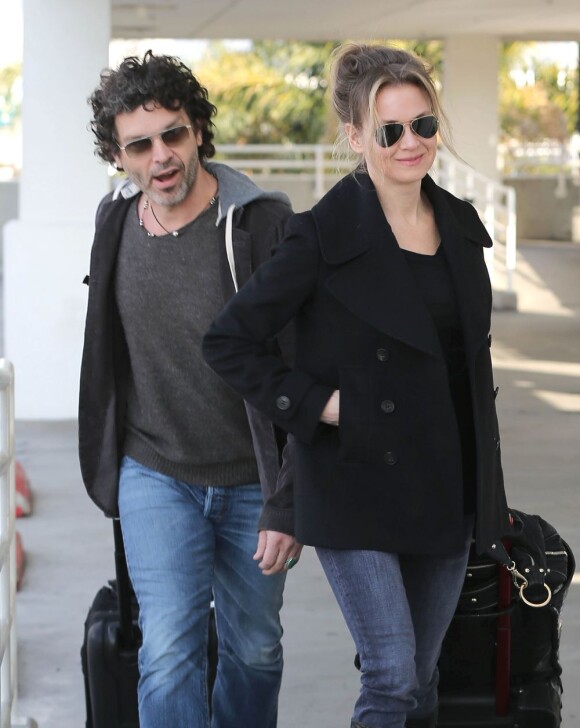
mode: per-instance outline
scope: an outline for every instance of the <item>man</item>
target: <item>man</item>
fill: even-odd
[[[214,153],[212,117],[216,111],[205,90],[181,60],[148,52],[143,59],[127,57],[116,70],[106,70],[90,99],[97,155],[127,173],[128,180],[100,203],[92,252],[79,410],[79,446],[82,475],[90,496],[109,517],[120,517],[130,574],[139,604],[143,643],[140,653],[139,710],[141,728],[274,728],[282,667],[280,612],[285,574],[264,575],[295,564],[301,550],[292,537],[291,513],[280,502],[261,513],[264,499],[275,489],[280,460],[274,427],[223,384],[202,360],[200,342],[209,324],[235,290],[233,274],[241,286],[278,240],[291,210],[285,194],[263,192],[245,176],[221,164],[207,162]],[[207,628],[212,594],[215,602],[219,647],[218,671],[209,709],[206,682]],[[233,272],[228,265],[227,244],[233,251]]]

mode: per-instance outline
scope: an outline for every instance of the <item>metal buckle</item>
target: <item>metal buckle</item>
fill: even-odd
[[[540,608],[546,606],[550,601],[552,597],[552,592],[549,586],[545,582],[543,585],[547,594],[545,600],[539,603],[532,602],[526,598],[524,594],[525,590],[529,585],[528,581],[525,576],[518,571],[515,563],[513,560],[510,565],[505,567],[511,574],[514,585],[518,589],[520,598],[527,605],[534,608]]]

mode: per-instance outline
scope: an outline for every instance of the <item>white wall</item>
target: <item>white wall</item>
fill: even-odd
[[[95,208],[98,201],[108,188],[106,169],[93,156],[92,138],[87,129],[90,113],[86,100],[98,81],[100,71],[107,66],[110,29],[110,0],[50,0],[27,0],[24,5],[23,112],[23,172],[20,187],[20,218],[5,225],[4,234],[4,294],[5,356],[15,364],[16,398],[16,417],[27,419],[50,419],[75,417],[77,409],[79,366],[87,292],[81,281],[87,271]]]
[[[459,155],[477,171],[493,179],[498,179],[497,164],[497,151],[499,124],[498,111],[499,61],[499,37],[471,35],[469,36],[449,36],[445,40],[443,91],[443,104],[451,123],[454,142]]]

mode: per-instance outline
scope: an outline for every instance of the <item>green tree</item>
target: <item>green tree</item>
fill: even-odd
[[[554,63],[548,62],[534,64],[536,83],[544,89],[546,96],[549,101],[549,107],[544,115],[545,128],[551,138],[562,140],[569,137],[575,131],[578,109],[578,97],[577,72],[560,68]]]
[[[440,40],[423,40],[419,41],[415,40],[396,40],[391,42],[395,45],[416,54],[428,62],[433,68],[433,74],[436,81],[440,82],[443,74],[444,52],[444,42]]]
[[[327,82],[325,70],[334,42],[312,43],[272,41],[258,41],[247,50],[232,50],[221,43],[211,43],[208,51],[195,70],[208,88],[212,100],[218,108],[216,140],[221,143],[316,143],[326,136],[328,122],[326,91]]]
[[[551,61],[543,61],[533,57],[529,52],[535,44],[531,43],[514,42],[503,45],[500,66],[499,93],[500,123],[504,139],[516,139],[520,141],[538,141],[546,139],[564,141],[574,132],[578,110],[578,90],[576,73],[561,68]]]

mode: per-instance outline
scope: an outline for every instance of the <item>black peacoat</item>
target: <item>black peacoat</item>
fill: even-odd
[[[376,549],[401,553],[450,553],[461,548],[464,537],[460,438],[448,382],[446,367],[434,324],[382,210],[371,179],[364,174],[346,176],[308,212],[293,216],[286,236],[275,256],[260,268],[217,318],[203,341],[206,360],[234,389],[294,437],[294,466],[295,536],[300,543],[336,548]],[[439,187],[427,176],[422,185],[432,204],[455,289],[461,317],[472,394],[477,461],[476,534],[478,551],[486,550],[510,529],[504,489],[490,350],[491,288],[482,250],[492,242],[474,208]],[[296,359],[292,369],[267,351],[264,343],[292,318],[296,326]],[[334,389],[340,389],[340,423],[338,428],[319,422],[321,412]]]

